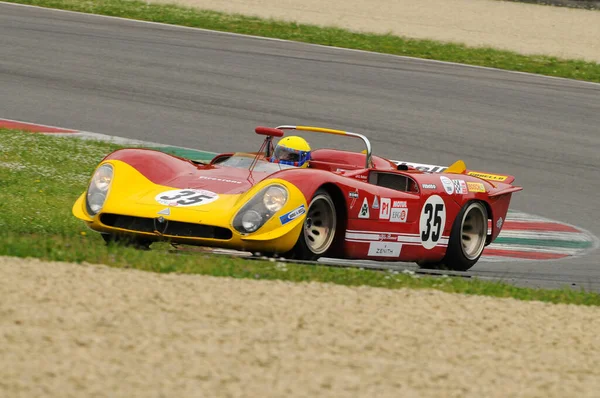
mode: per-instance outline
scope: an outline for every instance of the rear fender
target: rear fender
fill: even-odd
[[[500,233],[504,224],[512,196],[512,192],[508,192],[490,197],[487,203],[491,209],[491,214],[488,214],[488,217],[491,221],[491,235],[487,243],[488,244],[492,243],[496,239]]]

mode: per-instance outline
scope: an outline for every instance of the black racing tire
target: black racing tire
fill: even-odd
[[[457,271],[466,271],[472,267],[478,261],[482,254],[486,244],[488,225],[488,215],[486,207],[484,203],[479,201],[471,201],[465,204],[455,219],[451,232],[448,246],[445,257],[442,261],[445,269]]]
[[[337,219],[337,213],[333,198],[326,189],[319,189],[310,202],[300,235],[294,247],[289,252],[282,254],[283,258],[314,261],[325,255],[334,244],[337,233],[338,220]]]
[[[152,240],[139,238],[135,238],[122,235],[111,234],[105,233],[101,233],[102,238],[103,238],[107,245],[115,244],[133,248],[141,250],[150,250],[150,245],[152,244]]]

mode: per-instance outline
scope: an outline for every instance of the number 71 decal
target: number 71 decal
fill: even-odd
[[[420,235],[422,244],[425,249],[433,249],[438,243],[443,234],[446,218],[446,211],[443,199],[437,195],[432,195],[426,201],[422,209],[420,217]]]

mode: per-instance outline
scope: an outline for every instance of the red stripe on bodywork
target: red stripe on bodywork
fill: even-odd
[[[503,230],[517,230],[540,231],[545,231],[568,232],[575,232],[577,233],[582,232],[577,229],[568,225],[563,224],[554,222],[529,222],[513,221],[509,220],[504,223]]]
[[[76,130],[65,129],[61,128],[42,125],[22,122],[5,119],[0,119],[0,128],[24,130],[32,132],[47,133],[76,133]]]
[[[564,258],[569,256],[566,254],[555,253],[537,252],[531,252],[517,251],[488,248],[484,250],[483,255],[488,256],[494,256],[527,259],[542,260],[559,259]]]

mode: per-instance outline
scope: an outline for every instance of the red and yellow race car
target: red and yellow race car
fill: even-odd
[[[485,247],[499,235],[508,209],[512,193],[523,189],[512,185],[513,176],[468,170],[461,160],[440,172],[433,172],[372,155],[370,142],[365,136],[350,132],[316,127],[287,125],[275,128],[257,127],[255,133],[266,136],[259,151],[254,153],[225,153],[217,155],[208,163],[201,163],[149,149],[134,148],[117,150],[106,157],[95,170],[88,188],[73,205],[73,214],[109,241],[120,241],[146,248],[154,241],[169,241],[173,243],[235,249],[296,259],[313,260],[324,257],[416,262],[423,267],[443,267],[454,270],[467,270],[477,262]],[[296,158],[278,158],[279,143],[276,147],[273,141],[284,136],[286,130],[331,134],[362,139],[367,149],[361,153],[332,149],[298,150]]]

